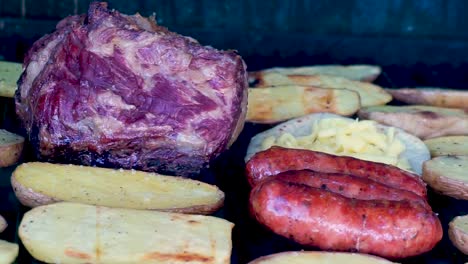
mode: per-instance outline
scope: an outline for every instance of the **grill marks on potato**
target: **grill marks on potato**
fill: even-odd
[[[293,118],[313,113],[325,112],[334,113],[342,115],[351,115],[360,109],[360,101],[359,94],[354,91],[343,89],[328,89],[312,86],[290,85],[283,85],[283,86],[256,88],[249,89],[248,108],[246,121],[260,123],[275,123],[287,120]]]
[[[371,119],[383,124],[400,128],[422,139],[426,139],[444,136],[463,135],[467,135],[468,123],[468,110],[418,105],[402,106],[394,106],[386,105],[384,106],[376,106],[361,108],[358,113],[358,117],[365,119]]]
[[[231,249],[231,232],[233,225],[225,220],[207,216],[195,215],[188,215],[150,211],[111,208],[69,203],[59,203],[36,208],[26,213],[20,226],[20,237],[28,251],[37,259],[49,263],[101,263],[105,264],[124,263],[165,263],[169,264],[180,263],[207,263],[215,264],[228,263]],[[42,242],[46,239],[50,242],[46,245]]]
[[[214,257],[188,253],[176,254],[162,254],[158,252],[155,252],[147,254],[142,258],[146,260],[165,261],[165,262],[172,261],[193,262],[211,263],[214,259],[212,258]]]

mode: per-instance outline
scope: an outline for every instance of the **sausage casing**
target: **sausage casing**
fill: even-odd
[[[418,202],[411,201],[360,200],[345,197],[339,194],[301,184],[289,182],[274,177],[261,182],[252,189],[250,197],[250,210],[257,220],[277,234],[291,239],[303,245],[318,247],[325,250],[346,251],[354,251],[373,254],[391,258],[402,258],[417,255],[431,250],[442,237],[442,230],[440,222],[436,215]]]
[[[400,201],[405,200],[418,202],[425,206],[430,210],[430,207],[426,200],[420,196],[412,192],[400,189],[397,189],[375,181],[368,179],[345,174],[315,172],[310,170],[300,170],[298,171],[291,171],[283,172],[275,176],[276,179],[280,179],[287,182],[302,184],[339,194],[349,198],[353,198],[363,200],[379,200]]]
[[[411,173],[390,165],[362,160],[346,156],[338,156],[309,150],[297,149],[292,149],[275,146],[264,151],[256,153],[246,164],[246,172],[249,183],[254,186],[265,178],[286,171],[307,169],[319,172],[348,174],[364,178],[368,178],[395,188],[401,189],[413,192],[426,199],[427,194],[426,185],[418,175]]]

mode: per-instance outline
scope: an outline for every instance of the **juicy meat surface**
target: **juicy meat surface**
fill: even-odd
[[[107,4],[95,2],[91,4],[87,15],[71,16],[58,23],[56,31],[38,40],[26,55],[24,63],[25,69],[20,79],[16,98],[17,114],[22,120],[40,160],[140,169],[182,175],[196,174],[214,158],[232,144],[242,129],[245,117],[247,100],[247,76],[244,61],[233,51],[221,51],[200,44],[192,38],[181,36],[155,24],[154,18],[144,18],[137,14],[131,16],[107,9]]]
[[[305,169],[327,173],[338,173],[347,174],[363,178],[367,178],[395,188],[410,191],[426,199],[427,194],[426,185],[419,176],[390,165],[362,160],[351,157],[343,156],[338,156],[314,151],[299,149],[292,149],[274,146],[264,151],[258,152],[250,159],[246,165],[246,174],[249,182],[253,187],[264,179],[282,172],[292,170],[301,170]]]
[[[250,204],[251,212],[258,221],[277,234],[291,239],[303,245],[318,247],[325,250],[363,252],[390,258],[401,258],[418,255],[430,250],[442,239],[442,229],[440,221],[435,214],[417,201],[362,200],[349,198],[336,193],[311,187],[307,185],[284,181],[273,176],[261,182],[253,188],[250,197]]]

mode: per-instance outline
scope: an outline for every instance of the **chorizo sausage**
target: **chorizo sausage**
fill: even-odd
[[[418,202],[410,201],[360,200],[345,197],[335,193],[301,184],[289,182],[273,177],[261,182],[252,189],[250,197],[250,209],[255,218],[261,223],[279,235],[289,238],[303,245],[308,246],[318,247],[324,250],[347,251],[353,251],[378,255],[389,258],[403,258],[418,255],[430,250],[442,239],[442,232],[441,223],[434,213],[427,209]]]
[[[353,175],[359,177],[368,178],[395,188],[402,189],[413,192],[425,198],[427,195],[426,185],[419,176],[391,165],[362,160],[346,156],[338,156],[315,151],[300,149],[292,149],[275,146],[264,151],[256,153],[246,164],[246,172],[248,180],[252,187],[265,178],[289,170],[298,170],[307,169],[319,172],[332,173],[340,173]]]
[[[400,189],[397,189],[372,180],[345,174],[328,173],[324,173],[307,170],[300,170],[298,171],[289,171],[280,173],[274,178],[289,182],[308,185],[308,186],[325,190],[339,194],[349,198],[353,198],[363,200],[379,200],[400,201],[405,200],[418,202],[427,207],[427,209],[431,210],[429,205],[425,199],[412,192]]]

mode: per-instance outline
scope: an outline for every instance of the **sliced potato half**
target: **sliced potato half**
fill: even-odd
[[[0,167],[7,167],[13,165],[18,162],[21,156],[23,149],[25,140],[22,136],[15,134],[3,129],[0,129]]]
[[[430,186],[437,191],[445,195],[460,199],[468,200],[468,156],[440,156],[425,162],[423,166],[423,180]]]
[[[276,126],[270,129],[258,134],[252,138],[248,147],[245,159],[246,162],[256,153],[263,150],[263,143],[267,138],[272,137],[278,138],[280,136],[284,133],[289,133],[296,137],[309,135],[312,133],[312,129],[314,122],[328,118],[342,118],[350,120],[352,119],[328,113],[321,113],[319,114],[313,114],[287,121]],[[416,137],[407,133],[400,129],[395,129],[395,137],[399,139],[405,146],[405,150],[401,153],[402,157],[406,158],[408,161],[412,171],[421,174],[423,161],[430,159],[430,154],[424,143]],[[382,131],[387,131],[390,127],[377,124],[378,129]]]
[[[22,63],[9,62],[5,61],[0,61],[0,97],[14,97],[15,92],[17,88],[17,84],[16,83],[20,77],[22,70]]]
[[[8,225],[5,219],[0,215],[0,233],[4,231],[6,229]]]
[[[313,113],[324,112],[328,112],[348,116],[353,114],[359,110],[360,106],[360,101],[359,94],[354,91],[343,89],[326,89],[308,86],[302,86],[295,85],[291,86],[283,86],[259,89],[257,88],[249,89],[248,108],[246,121],[258,123],[275,123],[302,116]]]
[[[13,173],[11,181],[16,195],[22,204],[31,207],[62,201],[74,202],[112,207],[155,210],[163,210],[177,212],[207,214],[214,212],[222,206],[224,199],[224,193],[218,187],[202,182],[180,177],[166,176],[152,173],[130,170],[119,170],[81,166],[34,162],[21,164]]]
[[[433,138],[423,141],[429,149],[432,157],[442,156],[447,155],[462,155],[468,156],[468,136],[448,136],[442,137]]]
[[[229,263],[232,245],[231,236],[233,224],[223,219],[208,216],[183,214],[141,210],[111,208],[72,203],[58,203],[34,208],[25,214],[20,224],[18,234],[27,251],[36,259],[48,263],[76,264],[80,263],[127,264],[165,263],[169,264],[188,263]]]
[[[294,85],[313,86],[321,88],[346,89],[355,91],[360,95],[361,105],[365,107],[367,106],[382,105],[392,100],[392,96],[379,86],[374,84],[350,80],[341,77],[326,75],[285,75],[275,72],[267,73],[262,75],[256,87],[265,87],[289,85]]]
[[[371,82],[375,80],[379,76],[381,72],[381,68],[379,66],[371,65],[351,65],[347,66],[339,65],[313,65],[315,66],[292,67],[277,67],[249,73],[249,76],[254,80],[260,77],[256,77],[262,75],[260,74],[275,72],[280,73],[286,75],[315,75],[320,74],[336,76],[346,78],[351,80]]]
[[[325,264],[344,264],[342,263],[351,264],[389,264],[394,263],[379,257],[364,254],[354,253],[328,252],[322,252],[304,251],[296,252],[292,251],[290,252],[284,252],[270,255],[259,258],[248,263],[251,264]]]
[[[0,240],[0,263],[5,264],[9,264],[14,262],[18,255],[19,251],[19,247],[17,244],[2,240]]]
[[[466,216],[458,216],[453,219],[449,224],[448,235],[449,233],[449,239],[452,241],[453,245],[466,255],[468,255],[468,215],[464,215]]]
[[[408,104],[427,105],[451,108],[457,108],[468,109],[468,91],[464,90],[445,89],[430,87],[421,87],[417,88],[411,88],[389,89],[385,89],[397,100]]]
[[[358,116],[363,119],[371,119],[383,124],[400,128],[422,139],[427,139],[436,137],[456,135],[468,135],[468,113],[461,109],[446,108],[438,107],[417,105],[405,106],[375,106],[359,109]]]

